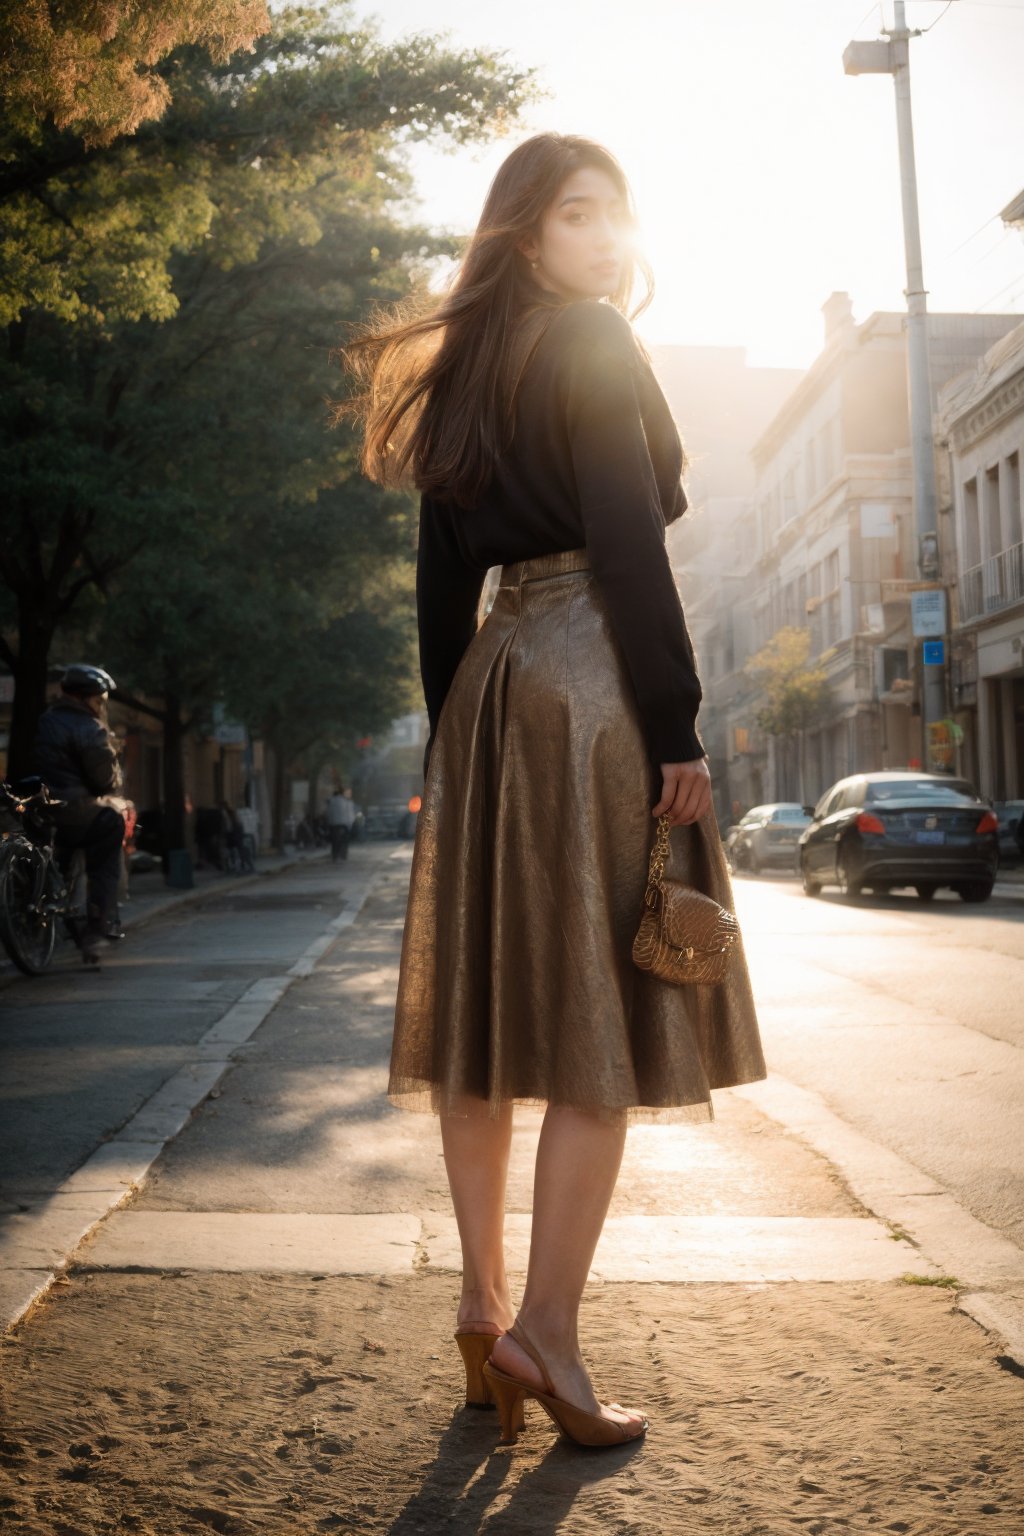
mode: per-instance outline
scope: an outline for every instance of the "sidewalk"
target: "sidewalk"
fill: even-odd
[[[451,1336],[459,1294],[459,1249],[434,1117],[392,1110],[384,1094],[411,848],[382,861],[353,916],[248,1034],[227,1050],[232,1065],[132,1190],[79,1247],[63,1275],[1,1343],[0,1510],[12,1533],[140,1531],[149,1535],[310,1536],[317,1532],[545,1532],[768,1536],[896,1531],[918,1536],[1019,1536],[1024,1526],[1024,1470],[1019,1453],[1024,1373],[957,1303],[974,1274],[946,1271],[937,1247],[877,1216],[806,1136],[786,1130],[757,1100],[778,1109],[779,1084],[716,1093],[713,1124],[633,1127],[581,1314],[581,1345],[600,1396],[645,1407],[652,1424],[644,1442],[595,1453],[565,1443],[536,1403],[516,1448],[499,1446],[495,1414],[464,1409],[462,1364]],[[514,1298],[522,1293],[539,1110],[517,1109],[510,1174],[507,1243]],[[353,849],[347,874],[358,880],[364,849]],[[899,1184],[905,1200],[929,1192]]]
[[[254,871],[246,874],[230,874],[208,865],[193,869],[194,887],[190,889],[177,889],[166,885],[161,867],[157,865],[152,869],[131,874],[128,899],[119,903],[123,927],[137,925],[182,902],[201,901],[212,891],[218,892],[243,885],[261,877],[276,873],[307,861],[330,858],[327,847],[305,850],[290,846],[282,852],[256,855]]]
[[[1020,862],[1013,865],[1001,867],[997,875],[995,894],[1005,894],[1017,896],[1024,896],[1024,862]]]
[[[255,861],[255,870],[250,874],[232,875],[207,866],[193,870],[195,885],[190,889],[171,888],[165,883],[162,868],[158,865],[149,870],[134,873],[129,877],[128,898],[120,900],[119,909],[122,925],[127,930],[140,927],[156,916],[180,906],[202,901],[227,889],[235,889],[307,861],[330,858],[329,848],[302,850],[291,848],[282,853],[259,854]],[[0,993],[7,984],[21,979],[23,975],[0,944]],[[64,943],[62,935],[52,963],[79,966],[80,962],[72,946]]]

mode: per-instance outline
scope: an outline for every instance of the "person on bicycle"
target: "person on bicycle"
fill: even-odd
[[[40,715],[32,753],[32,769],[42,777],[55,797],[68,803],[53,812],[58,857],[65,871],[75,848],[84,848],[87,874],[87,915],[80,941],[83,953],[95,953],[104,946],[117,915],[117,898],[123,859],[124,815],[99,798],[119,792],[123,786],[122,770],[106,720],[106,703],[109,692],[117,687],[112,677],[101,667],[76,663],[65,670],[61,680],[61,697]]]

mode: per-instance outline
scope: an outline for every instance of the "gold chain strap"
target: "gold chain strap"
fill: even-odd
[[[665,863],[669,855],[669,840],[670,820],[667,812],[659,816],[654,843],[650,854],[648,883],[644,898],[645,905],[651,908],[656,906],[663,879]]]

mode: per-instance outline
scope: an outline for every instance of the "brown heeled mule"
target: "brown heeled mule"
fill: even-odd
[[[481,1329],[493,1329],[493,1324],[476,1324],[471,1322],[459,1325],[454,1333],[466,1370],[466,1406],[487,1409],[495,1406],[495,1400],[483,1370],[497,1339],[503,1330],[485,1332]],[[525,1428],[523,1407],[520,1403],[516,1416],[516,1424],[519,1429]]]
[[[547,1391],[543,1391],[497,1368],[488,1358],[482,1368],[482,1376],[496,1402],[501,1423],[502,1443],[515,1443],[518,1429],[523,1428],[523,1410],[526,1398],[536,1399],[568,1439],[585,1446],[618,1445],[637,1438],[646,1433],[649,1421],[645,1413],[641,1426],[635,1430],[569,1403],[557,1396],[543,1359],[526,1334],[518,1317],[507,1332],[539,1368]],[[603,1405],[628,1413],[634,1412],[617,1403]]]

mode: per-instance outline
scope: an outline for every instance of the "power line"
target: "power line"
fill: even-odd
[[[1012,237],[1020,238],[1016,231],[1007,226],[995,243],[979,256],[966,270],[967,275],[972,272],[1004,245],[1006,241]]]
[[[879,31],[883,30],[885,19],[881,0],[874,0],[874,2],[865,13],[861,19],[852,30],[855,32],[859,31],[864,22],[875,12],[879,12]]]
[[[1019,312],[1010,307],[1020,296],[1024,295],[1024,282],[1019,287],[1008,295],[1005,299],[1001,301],[1001,312],[1011,314]],[[985,309],[986,305],[982,305],[975,313],[980,313]]]
[[[924,28],[914,29],[923,35],[932,29],[945,15],[954,0],[948,0],[944,9],[934,21]]]
[[[1022,275],[1018,273],[1004,284],[992,295],[978,306],[978,310],[983,309],[992,303],[1000,299],[1006,290],[1022,283]],[[1010,299],[1016,298],[1016,293],[1010,295]]]
[[[945,256],[941,260],[945,261],[955,255],[973,240],[987,228],[989,224],[999,218],[999,213],[994,213],[987,219],[969,236]]]

